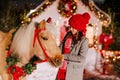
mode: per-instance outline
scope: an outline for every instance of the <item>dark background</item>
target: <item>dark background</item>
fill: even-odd
[[[44,1],[45,0],[0,0],[0,14],[3,13],[4,10],[8,8],[9,5],[12,5],[12,7],[18,9],[22,9],[24,7],[25,10],[25,4],[27,6],[28,5],[29,5],[29,9],[28,7],[26,7],[27,9],[28,10],[36,8],[40,3]],[[119,0],[93,0],[97,5],[99,8],[106,12],[107,12],[107,8],[111,8],[114,13],[115,11],[117,18],[116,16],[117,20],[120,20],[120,16],[119,18],[120,12],[120,4]]]
[[[33,6],[31,7],[34,8],[42,2],[45,0],[0,0],[0,9],[2,9],[2,10],[6,8],[7,6],[8,8],[8,5],[11,1],[11,5],[16,5],[16,7],[20,8],[21,7],[25,5],[25,4],[29,4]],[[120,11],[120,1],[118,0],[93,0],[100,8],[104,10],[106,7],[109,7],[113,9],[114,11],[119,13]]]
[[[31,9],[33,9],[37,7],[40,3],[44,1],[45,0],[0,0],[0,14],[1,14],[7,9],[9,5],[12,5],[13,8],[19,9],[27,9],[29,11]],[[93,0],[97,5],[99,8],[106,12],[107,12],[107,9],[110,8],[111,8],[112,11],[116,13],[116,20],[120,22],[120,1],[118,0]],[[29,4],[29,8],[28,6]],[[26,5],[26,8],[25,7]]]

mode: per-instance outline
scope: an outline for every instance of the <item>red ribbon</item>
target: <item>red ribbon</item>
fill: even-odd
[[[43,30],[46,30],[46,28],[44,28],[39,30],[37,29],[35,30],[33,43],[33,47],[34,47],[36,39],[36,37],[39,35],[37,34]]]
[[[11,54],[10,50],[8,50],[7,55],[8,56],[12,55]]]
[[[21,77],[23,73],[23,69],[22,68],[15,65],[13,66],[12,66],[7,69],[8,73],[11,73],[12,71],[13,79],[14,80],[19,80],[19,77]]]
[[[46,30],[46,28],[45,28],[38,30],[37,28],[35,31],[34,36],[33,47],[34,47],[36,39],[38,40],[39,44],[42,49],[44,54],[45,54],[46,58],[45,60],[39,61],[36,63],[40,63],[48,61],[49,57],[47,54],[47,53],[43,47],[39,38],[39,37],[38,33],[42,31],[42,30]]]

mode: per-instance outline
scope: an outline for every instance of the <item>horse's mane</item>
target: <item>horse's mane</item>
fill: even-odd
[[[35,22],[31,22],[29,25],[25,25],[20,27],[18,31],[16,33],[13,39],[13,41],[11,47],[11,51],[14,53],[20,55],[18,56],[22,56],[26,54],[28,57],[30,52],[30,51],[33,46],[32,47],[34,34],[35,26]]]

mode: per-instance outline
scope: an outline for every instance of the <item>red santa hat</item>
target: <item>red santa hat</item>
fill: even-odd
[[[72,16],[69,20],[69,25],[75,29],[79,31],[83,31],[86,30],[86,24],[88,24],[90,17],[91,16],[87,13],[83,13],[85,14],[76,14]]]

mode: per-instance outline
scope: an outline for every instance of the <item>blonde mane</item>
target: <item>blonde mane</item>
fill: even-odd
[[[20,57],[25,56],[25,57],[29,57],[30,55],[29,56],[32,46],[33,41],[35,26],[35,22],[31,22],[29,25],[25,25],[20,27],[19,29],[16,33],[13,40],[11,47],[11,52],[15,53],[13,54],[18,54]]]

